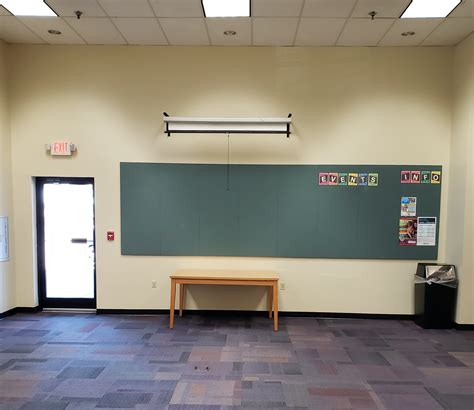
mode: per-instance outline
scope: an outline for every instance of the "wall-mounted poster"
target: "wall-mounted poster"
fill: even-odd
[[[9,259],[9,242],[8,221],[8,217],[0,217],[0,261],[5,261]]]
[[[378,186],[378,173],[369,173],[368,176],[368,186]]]
[[[441,178],[441,171],[432,171],[431,174],[431,183],[434,184],[440,184]]]
[[[341,186],[348,186],[357,187],[355,186],[368,187],[366,186],[374,187],[378,186],[379,182],[379,173],[350,173],[342,172],[344,173],[332,172],[320,172],[318,178],[318,185]]]
[[[404,217],[415,217],[416,215],[416,208],[417,198],[415,197],[402,197],[401,200],[401,216]]]
[[[358,173],[349,173],[348,185],[351,186],[358,186]]]
[[[402,246],[417,246],[417,218],[400,218],[399,225],[399,244]]]
[[[401,171],[401,183],[410,183],[410,171]]]
[[[421,175],[420,171],[411,171],[410,175],[410,179],[411,183],[420,183],[420,179]]]
[[[418,217],[418,233],[417,246],[436,246],[436,231],[437,217]]]
[[[330,173],[328,174],[329,178],[329,185],[338,185],[338,173]]]
[[[348,177],[347,173],[339,173],[339,178],[338,185],[341,185],[346,186],[348,182]]]
[[[368,184],[368,174],[366,173],[359,173],[358,185],[361,186],[367,186]]]
[[[421,183],[429,184],[431,181],[431,172],[429,171],[421,171]]]
[[[319,173],[319,185],[328,185],[328,173],[321,173],[323,172]]]

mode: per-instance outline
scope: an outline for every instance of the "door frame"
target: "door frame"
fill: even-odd
[[[96,237],[95,214],[95,182],[93,177],[35,177],[36,199],[36,220],[37,244],[36,248],[37,254],[38,299],[40,308],[63,308],[96,309],[97,303],[96,257]],[[71,184],[79,185],[92,184],[93,194],[93,239],[94,261],[94,299],[74,298],[46,298],[46,275],[45,258],[44,239],[45,235],[44,228],[44,185],[48,183]]]

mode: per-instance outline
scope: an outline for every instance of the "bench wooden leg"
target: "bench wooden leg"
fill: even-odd
[[[278,331],[278,282],[276,282],[273,286],[273,307],[274,325],[274,331]]]
[[[171,279],[171,284],[170,303],[170,321],[169,325],[170,329],[173,329],[174,325],[175,304],[176,292],[176,281],[175,279]]]
[[[270,319],[272,318],[273,302],[273,287],[271,286],[267,288],[267,298],[268,310],[268,314]]]
[[[183,311],[185,304],[185,286],[184,284],[180,284],[180,295],[179,316],[182,317],[183,315]]]

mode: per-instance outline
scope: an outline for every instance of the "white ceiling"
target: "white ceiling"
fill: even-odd
[[[13,17],[0,5],[0,39],[10,43],[51,44],[119,44],[142,45],[195,45],[256,46],[419,46],[456,45],[474,30],[474,0],[465,0],[445,19],[398,19],[411,0],[252,0],[252,18],[204,18],[201,0],[45,0],[60,17]],[[51,28],[62,32],[60,36],[47,33]],[[416,35],[403,37],[401,33],[413,30]],[[224,36],[226,30],[236,31],[236,36]],[[83,15],[79,21],[75,16],[76,9],[82,11]],[[373,21],[368,14],[372,11],[377,11],[377,16]]]

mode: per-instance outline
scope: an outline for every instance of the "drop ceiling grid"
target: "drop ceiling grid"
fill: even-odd
[[[337,0],[286,0],[252,0],[252,16],[246,25],[228,18],[229,28],[221,21],[217,24],[204,17],[200,0],[100,0],[45,0],[59,14],[61,20],[49,27],[39,17],[29,18],[6,16],[0,9],[0,23],[0,37],[12,42],[24,42],[56,44],[123,44],[166,45],[309,46],[384,46],[452,45],[466,37],[474,27],[474,0],[464,0],[447,19],[398,19],[399,15],[403,12],[411,0]],[[239,37],[226,37],[216,30],[236,30]],[[56,28],[66,33],[63,38],[46,33],[51,28]],[[368,13],[376,6],[379,16],[372,25]],[[400,36],[403,31],[414,31],[418,34],[410,38]],[[85,13],[78,22],[73,12],[78,9]],[[152,19],[156,22],[156,26],[151,23]],[[151,29],[146,31],[145,24]],[[359,40],[352,38],[359,35]]]
[[[293,37],[292,46],[295,46],[296,41],[299,30],[300,29],[301,19],[306,0],[302,0],[298,16],[298,20],[295,32]]]
[[[346,27],[349,20],[349,18],[347,18],[343,25],[342,24],[341,30],[338,35],[334,43],[335,46],[338,45],[340,38]],[[349,16],[352,14],[357,4],[357,2],[354,2],[350,11]]]
[[[212,43],[212,40],[209,30],[207,19],[204,18],[203,21],[204,19],[204,25],[206,32],[206,33],[209,43],[211,46],[215,44]]]
[[[17,18],[12,17],[8,15],[9,16],[0,16],[0,38],[10,43],[14,43],[39,44],[44,44],[44,40],[43,40],[32,30]]]
[[[43,17],[40,19],[32,17],[19,17],[18,20],[24,24],[46,43],[49,44],[85,44],[85,42],[67,23],[64,19],[53,17]],[[62,32],[60,36],[52,34],[47,31],[52,29],[53,30],[58,30]]]
[[[86,44],[129,44],[125,37],[120,31],[100,3],[96,0],[45,0],[51,7],[53,2],[57,5],[63,3],[69,7],[65,13],[74,16],[76,10],[83,12],[84,16],[79,19],[75,17],[60,16],[65,22],[79,37],[83,39]],[[89,33],[93,31],[97,33],[99,26],[105,35],[105,30],[109,30],[108,36],[109,40],[103,40],[105,36],[91,36]],[[85,10],[94,10],[94,16],[89,16]],[[91,28],[95,26],[92,30],[85,29],[84,26]],[[83,4],[87,4],[87,8],[83,9]],[[117,42],[118,37],[122,40]],[[53,9],[58,13],[53,5]]]
[[[151,0],[147,0],[147,1],[151,8],[154,16],[163,35],[166,40],[168,47],[170,44],[170,42],[168,37],[159,20]]]
[[[383,38],[379,41],[378,46],[418,46],[442,23],[443,19],[439,18],[427,18],[417,20],[417,29],[414,36],[401,36],[401,33],[411,31],[413,30],[408,19],[400,19],[396,20],[389,30],[385,34]]]

